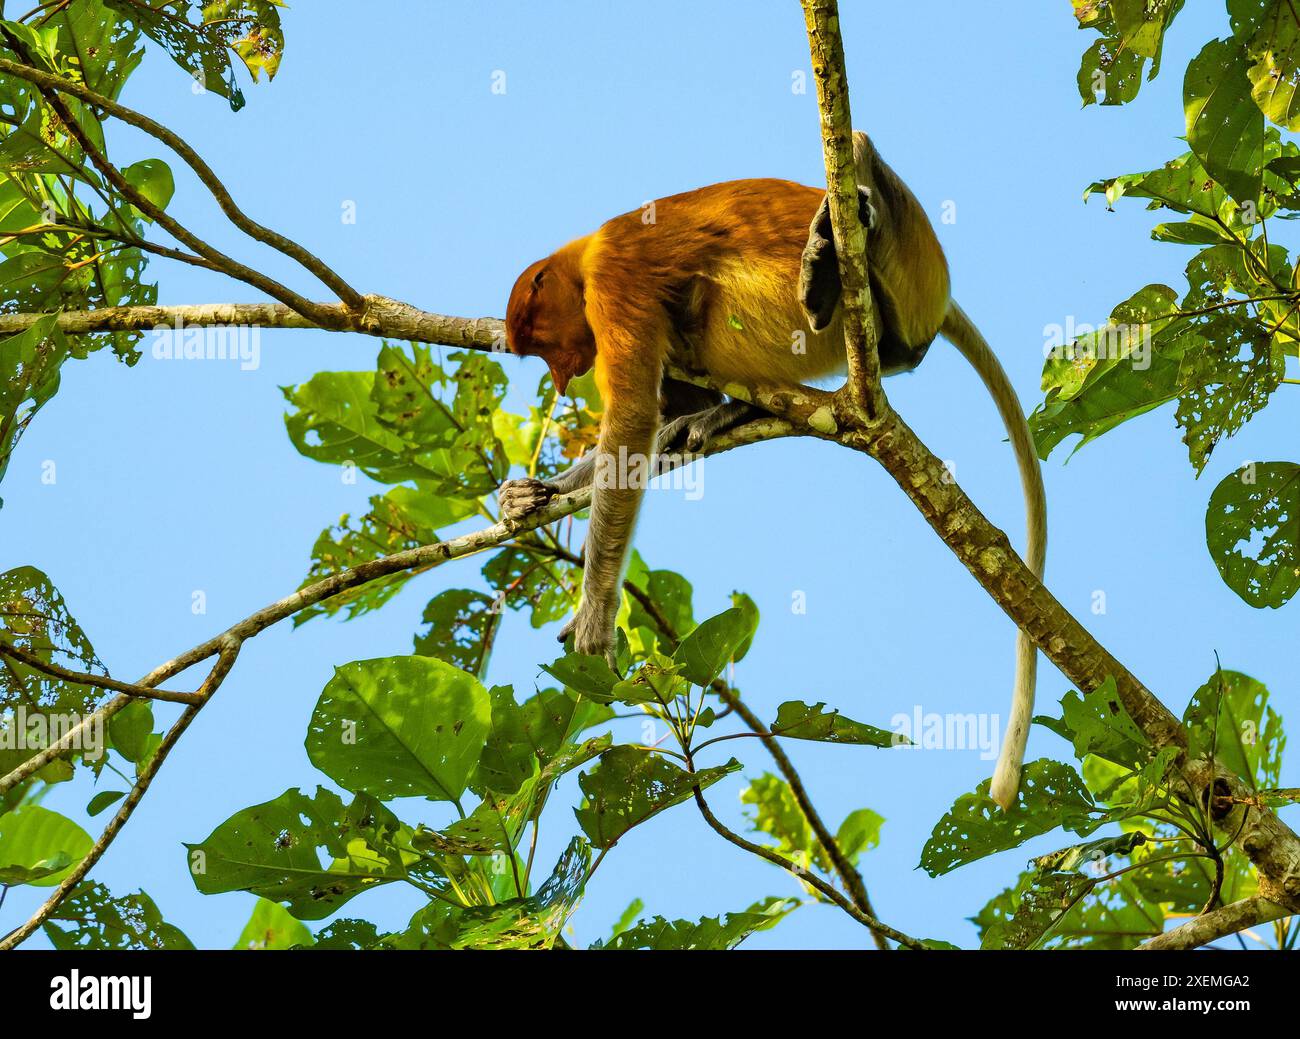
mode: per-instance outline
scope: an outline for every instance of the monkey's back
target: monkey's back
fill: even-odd
[[[822,190],[778,179],[751,179],[716,184],[657,200],[651,209],[638,210],[610,220],[592,238],[587,259],[594,277],[619,280],[621,294],[633,306],[654,300],[668,309],[685,342],[671,344],[682,362],[707,370],[723,381],[781,383],[806,381],[843,371],[844,351],[839,321],[817,334],[807,328],[798,299],[800,261],[811,221],[823,194]]]

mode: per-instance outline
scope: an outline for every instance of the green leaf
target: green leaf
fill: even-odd
[[[607,718],[611,712],[607,709],[569,693],[553,689],[541,690],[521,704],[515,702],[512,688],[498,686],[488,691],[491,703],[490,730],[480,755],[477,772],[470,778],[470,788],[480,794],[489,789],[501,795],[513,793],[554,759],[570,737]]]
[[[693,589],[689,582],[678,573],[667,570],[648,570],[639,554],[633,551],[626,579],[648,595],[671,626],[676,637],[682,638],[695,627],[692,603]],[[629,620],[629,627],[644,627],[659,634],[658,623],[633,598]]]
[[[1103,863],[1112,856],[1128,857],[1135,847],[1145,844],[1147,840],[1146,834],[1138,830],[1115,837],[1111,837],[1074,845],[1033,859],[1032,863],[1035,868],[1042,871],[1068,872]]]
[[[286,416],[286,430],[293,445],[304,456],[323,463],[342,464],[351,463],[367,475],[381,482],[388,483],[434,478],[438,475],[416,457],[411,445],[380,421],[372,397],[375,381],[374,372],[319,372],[303,385],[283,388],[286,400],[298,410]]]
[[[413,847],[458,855],[487,855],[511,851],[517,843],[524,825],[538,816],[553,785],[561,776],[605,752],[611,746],[612,738],[607,734],[576,745],[570,744],[560,748],[538,772],[524,780],[517,790],[509,794],[487,791],[482,802],[467,816],[457,820],[438,832],[420,826],[413,839]]]
[[[102,791],[94,796],[88,804],[86,810],[87,815],[93,818],[125,796],[126,791]]]
[[[42,571],[30,566],[22,566],[0,573],[0,636],[44,661],[79,671],[104,674],[105,668],[59,592]],[[84,715],[93,711],[102,699],[102,691],[89,686],[61,681],[8,658],[0,669],[0,712],[11,713],[24,706],[29,715]]]
[[[59,370],[68,353],[66,341],[54,331],[57,314],[49,314],[35,321],[31,327],[0,342],[0,479],[4,474],[18,441],[38,410],[53,397],[59,386]]]
[[[344,950],[359,951],[378,947],[383,941],[374,924],[368,921],[351,918],[341,918],[330,923],[317,932],[311,944],[295,947],[319,950]]]
[[[706,788],[742,766],[733,759],[721,766],[688,773],[665,760],[662,755],[641,751],[628,745],[619,745],[605,753],[596,768],[579,776],[579,784],[585,796],[585,806],[574,810],[579,822],[595,848],[606,849],[613,846],[626,832],[659,812],[690,798],[694,787]]]
[[[1016,894],[1013,911],[1008,919],[995,923],[984,932],[981,949],[1030,949],[1039,947],[1058,922],[1078,904],[1098,883],[1097,879],[1070,872],[1037,871],[1026,876]]]
[[[635,898],[628,905],[612,927],[610,936],[611,940],[629,929],[637,919],[644,907],[644,902],[639,898]]]
[[[1280,607],[1290,600],[1300,588],[1300,465],[1287,462],[1250,463],[1222,479],[1212,494],[1206,511],[1206,537],[1208,549],[1225,583],[1246,602],[1255,607]]]
[[[770,727],[771,733],[782,737],[823,742],[872,746],[881,748],[908,745],[912,742],[899,734],[844,717],[836,709],[826,710],[823,702],[811,705],[798,701],[788,701],[779,706],[776,720]]]
[[[1084,836],[1103,822],[1104,818],[1093,819],[1088,816],[1096,807],[1076,770],[1067,764],[1040,758],[1023,768],[1019,799],[1010,811],[1002,811],[988,795],[990,780],[983,781],[975,792],[962,795],[935,827],[923,850],[920,865],[932,876],[938,876],[970,862],[1018,846],[1031,838],[1062,826]]]
[[[190,873],[197,889],[206,895],[241,889],[277,902],[286,902],[292,915],[301,920],[324,919],[363,890],[404,878],[418,854],[405,851],[410,833],[383,806],[367,795],[358,794],[347,807],[335,793],[319,787],[314,798],[292,788],[273,800],[242,810],[223,822],[200,844],[186,844]]]
[[[750,781],[740,798],[743,805],[752,807],[752,812],[745,812],[752,832],[763,833],[775,838],[775,849],[796,865],[806,869],[815,863],[820,870],[827,872],[832,866],[817,842],[788,782],[768,772]]]
[[[1075,756],[1080,760],[1091,753],[1132,769],[1138,769],[1151,760],[1153,749],[1149,741],[1130,716],[1122,702],[1113,676],[1107,676],[1106,680],[1092,692],[1082,696],[1076,691],[1069,692],[1061,701],[1064,726],[1074,746]]]
[[[115,898],[105,886],[91,881],[82,881],[55,910],[44,926],[44,932],[55,948],[62,951],[85,950],[191,950],[195,947],[180,929],[166,922],[153,899],[143,891]]]
[[[478,501],[441,496],[428,482],[418,481],[416,487],[397,485],[384,494],[370,497],[368,511],[355,521],[346,513],[338,522],[321,533],[312,549],[312,563],[302,588],[346,569],[350,569],[377,558],[442,540],[440,530],[477,513]],[[382,607],[415,575],[409,571],[403,571],[347,590],[295,615],[294,626],[318,616],[331,616],[344,611],[348,620]]]
[[[615,950],[651,949],[656,950],[731,950],[755,932],[771,929],[799,906],[800,902],[794,899],[767,898],[742,912],[730,913],[723,917],[705,917],[697,922],[682,920],[669,921],[659,915],[648,921],[637,922],[637,926],[617,932],[608,942],[595,944],[593,948]]]
[[[835,836],[835,840],[845,858],[851,865],[856,866],[862,853],[880,845],[880,832],[885,819],[876,812],[865,807],[851,812],[841,824]]]
[[[698,686],[708,686],[743,647],[747,649],[753,638],[757,621],[757,610],[734,607],[704,621],[682,639],[672,659],[680,668],[681,675]]]
[[[134,763],[142,762],[150,750],[149,739],[153,734],[154,717],[151,703],[146,700],[135,700],[110,718],[108,724],[108,732],[111,744],[128,760]]]
[[[309,929],[277,903],[259,897],[247,923],[233,946],[234,950],[278,950],[314,945],[314,939]]]
[[[756,631],[760,617],[758,607],[750,596],[742,592],[737,591],[732,593],[731,598],[733,606],[743,611],[747,617],[747,622],[751,632]],[[732,659],[738,663],[746,656],[752,646],[753,636],[751,635],[750,639],[743,642],[736,649]]]
[[[122,171],[123,176],[130,185],[156,207],[165,210],[171,199],[174,192],[174,181],[170,168],[164,161],[157,159],[146,159],[126,167]],[[149,220],[145,214],[139,213],[140,219]]]
[[[1251,95],[1251,84],[1248,74],[1250,60],[1241,42],[1230,39],[1209,41],[1188,66],[1184,84],[1184,102],[1188,143],[1211,176],[1240,202],[1259,201],[1264,141],[1264,117]]]
[[[1074,10],[1080,29],[1095,29],[1100,35],[1084,54],[1076,78],[1080,95],[1085,105],[1096,103],[1100,91],[1103,105],[1118,105],[1132,100],[1138,95],[1147,64],[1152,65],[1147,79],[1154,79],[1159,72],[1165,31],[1183,6],[1183,0],[1110,0],[1104,4],[1075,0]]]
[[[0,816],[0,884],[29,884],[35,886],[52,886],[61,882],[92,848],[93,840],[79,825],[64,816],[35,804],[26,804]]]
[[[1297,95],[1297,84],[1299,79],[1300,26],[1292,5],[1288,0],[1268,0],[1262,5],[1256,1],[1247,6],[1237,2],[1238,11],[1234,21],[1234,33],[1240,38],[1246,38],[1246,50],[1252,62],[1248,71],[1254,101],[1269,120],[1292,131],[1300,130],[1300,99]],[[1249,12],[1249,18],[1240,18],[1243,9]],[[1252,27],[1255,33],[1246,37]]]
[[[534,896],[506,900],[494,906],[466,909],[460,916],[457,932],[449,944],[453,949],[551,949],[581,896],[591,862],[591,847],[580,837],[575,837],[564,852],[551,875]]]
[[[421,619],[429,628],[414,637],[414,650],[417,655],[434,657],[480,677],[484,674],[491,650],[491,642],[500,620],[500,607],[491,597],[473,589],[448,589],[435,596],[426,606]]]
[[[306,745],[310,761],[346,789],[368,793],[383,800],[405,796],[424,796],[432,800],[456,802],[465,789],[490,728],[489,695],[476,678],[444,662],[425,657],[407,656],[358,661],[339,667],[318,700],[309,727]]]
[[[1235,671],[1220,670],[1194,693],[1183,717],[1189,738],[1189,754],[1194,758],[1215,757],[1253,789],[1277,787],[1280,777],[1282,753],[1286,743],[1281,718],[1269,705],[1269,691],[1264,685],[1247,675]]]
[[[570,652],[547,665],[542,665],[541,669],[573,692],[589,697],[600,703],[610,703],[617,699],[614,695],[614,690],[621,680],[603,657]]]

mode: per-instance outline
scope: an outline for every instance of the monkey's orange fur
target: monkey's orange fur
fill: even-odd
[[[784,390],[845,370],[845,341],[835,304],[841,292],[828,216],[820,209],[824,192],[784,180],[756,179],[718,184],[659,200],[651,209],[624,214],[525,269],[511,291],[506,320],[508,343],[513,352],[544,357],[562,394],[571,378],[594,367],[605,407],[597,451],[554,481],[512,480],[502,487],[502,514],[524,515],[559,493],[582,486],[613,459],[652,454],[662,408],[682,392],[662,380],[665,361],[709,375],[716,386],[730,383]],[[884,375],[914,369],[941,330],[975,366],[1004,419],[1022,473],[1029,531],[1026,559],[1040,577],[1045,552],[1046,508],[1036,454],[1014,389],[982,335],[950,298],[947,262],[923,207],[877,153],[865,134],[854,133],[855,165],[870,228],[869,277],[878,315],[880,368]],[[603,473],[595,481],[585,552],[582,603],[571,627],[577,652],[603,655],[612,661],[621,579],[642,490]],[[1036,648],[1022,632],[1017,643],[1017,681],[1011,720],[991,788],[994,799],[1007,808],[1016,796],[1034,696]],[[747,406],[731,402],[697,414],[733,417]],[[729,428],[718,418],[707,430]]]
[[[658,383],[658,370],[666,356],[724,382],[787,385],[804,383],[843,371],[845,352],[838,319],[821,332],[809,331],[797,298],[801,256],[823,191],[784,180],[754,179],[717,184],[657,201],[651,224],[640,210],[620,216],[527,268],[514,285],[507,310],[507,340],[516,353],[544,356],[562,393],[568,379],[595,366],[601,391],[614,394]],[[896,325],[883,321],[911,347],[930,343],[942,323],[948,297],[947,266],[931,232],[900,237],[921,247],[908,253],[898,247],[899,234],[873,237],[873,289],[882,308],[903,319]],[[632,353],[619,352],[624,342]]]

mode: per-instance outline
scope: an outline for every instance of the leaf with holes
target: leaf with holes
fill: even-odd
[[[688,773],[667,761],[662,755],[639,750],[632,746],[620,745],[605,753],[596,769],[579,776],[579,784],[585,796],[584,806],[574,810],[578,821],[596,848],[605,849],[611,847],[628,831],[658,813],[691,798],[694,786],[704,789],[742,767],[734,758],[724,765]]]
[[[404,878],[418,855],[397,849],[409,843],[409,831],[384,807],[368,795],[359,794],[346,807],[337,794],[319,787],[313,798],[293,788],[273,800],[244,809],[223,822],[202,843],[186,844],[187,864],[196,887],[204,895],[243,890],[277,902],[287,903],[291,914],[301,920],[325,919],[361,891]]]
[[[1288,462],[1251,463],[1222,480],[1211,495],[1206,514],[1206,537],[1208,549],[1225,583],[1246,602],[1255,607],[1280,607],[1289,601],[1300,587],[1300,465]]]
[[[310,721],[306,745],[310,761],[346,789],[370,794],[383,800],[405,796],[424,796],[431,800],[456,802],[464,791],[490,728],[490,705],[487,691],[474,676],[436,659],[408,656],[356,661],[340,667],[321,694]]]
[[[912,742],[899,734],[844,717],[835,709],[827,709],[823,702],[811,705],[798,701],[787,701],[778,707],[777,719],[769,728],[772,733],[782,737],[822,742],[871,746],[880,748],[908,745]]]
[[[1106,821],[1104,816],[1089,818],[1097,809],[1075,768],[1067,764],[1040,758],[1023,768],[1019,799],[1009,812],[1001,810],[988,794],[990,780],[983,781],[975,792],[962,795],[935,827],[922,852],[920,864],[931,876],[940,876],[960,866],[998,852],[1019,846],[1029,839],[1062,826],[1084,836]]]
[[[698,921],[670,920],[657,916],[618,933],[607,942],[595,942],[592,949],[625,950],[651,949],[656,950],[732,950],[752,934],[773,928],[801,904],[797,899],[767,898],[743,911],[716,917],[706,917]]]

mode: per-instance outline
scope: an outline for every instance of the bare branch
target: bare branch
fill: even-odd
[[[60,680],[115,691],[134,697],[195,705],[202,702],[198,693],[192,693],[153,689],[118,681],[109,677],[74,671],[44,660],[38,656],[0,639],[0,656],[8,656],[39,672]]]
[[[698,808],[706,823],[723,838],[739,848],[764,859],[786,870],[803,882],[808,884],[854,919],[874,932],[878,932],[906,947],[917,950],[927,948],[922,942],[893,928],[860,909],[836,889],[811,872],[803,869],[770,848],[749,841],[728,828],[716,818],[704,798],[699,785],[693,787],[694,797]]]

